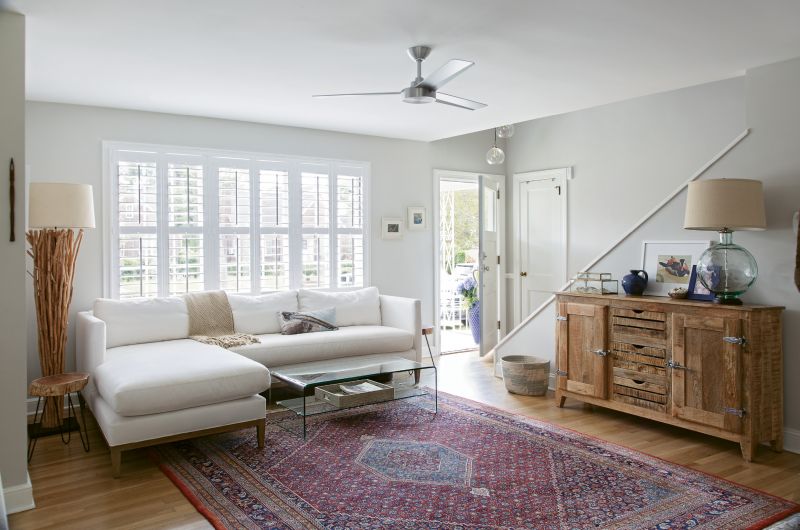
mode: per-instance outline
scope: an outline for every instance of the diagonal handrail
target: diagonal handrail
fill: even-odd
[[[624,241],[686,188],[691,182],[695,181],[742,141],[751,132],[748,127],[737,136],[719,152],[701,167],[695,173],[640,219],[627,231],[608,247],[580,270],[588,270],[609,254]],[[489,353],[493,354],[545,309],[555,300],[555,294],[550,296],[518,325],[499,341]],[[574,280],[569,280],[556,292],[561,292],[570,287]]]

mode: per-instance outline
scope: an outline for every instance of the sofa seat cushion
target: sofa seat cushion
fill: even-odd
[[[259,336],[261,343],[238,347],[230,350],[270,367],[343,357],[400,352],[405,352],[413,348],[414,336],[409,332],[401,329],[384,326],[347,326],[334,331],[296,335],[267,334]]]
[[[116,413],[123,416],[134,416],[165,412],[224,402],[254,395],[264,391],[270,387],[269,372],[263,365],[221,348],[204,344],[191,340],[185,339],[124,346],[106,350],[106,361],[99,365],[93,375],[98,391]]]

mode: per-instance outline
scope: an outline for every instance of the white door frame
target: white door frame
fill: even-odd
[[[505,175],[497,174],[469,172],[439,169],[433,169],[433,214],[432,219],[434,267],[434,342],[437,353],[441,353],[440,320],[440,281],[439,277],[440,257],[440,180],[451,180],[478,184],[478,180],[481,175],[497,178],[500,185],[500,199],[498,203],[498,236],[500,243],[499,255],[501,263],[498,269],[498,275],[501,279],[505,277],[502,271],[506,268],[505,237]],[[509,328],[506,314],[505,291],[501,282],[499,296],[501,327],[500,333],[501,339],[506,333]]]
[[[531,171],[513,174],[513,185],[516,199],[513,201],[512,210],[514,257],[513,271],[514,297],[513,303],[514,313],[514,326],[518,326],[522,319],[521,310],[522,299],[520,274],[521,270],[521,243],[520,222],[522,194],[522,185],[527,182],[545,180],[553,180],[562,187],[561,199],[562,213],[562,238],[564,242],[564,249],[562,257],[562,285],[567,283],[568,253],[569,246],[568,233],[568,189],[567,182],[572,179],[572,167]]]

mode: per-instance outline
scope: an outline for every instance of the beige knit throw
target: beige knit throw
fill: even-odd
[[[240,333],[235,333],[233,315],[226,293],[222,291],[208,291],[210,292],[192,293],[183,296],[186,304],[189,317],[189,332],[190,338],[202,343],[220,346],[226,349],[243,345],[258,343],[258,339],[254,336]]]

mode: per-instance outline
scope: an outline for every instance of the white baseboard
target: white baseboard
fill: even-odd
[[[790,452],[800,454],[800,430],[788,428],[784,428],[784,450]],[[555,392],[556,374],[549,373],[548,389]]]
[[[784,450],[794,453],[800,454],[800,430],[795,429],[785,428],[784,431]]]
[[[33,416],[36,410],[36,406],[38,398],[35,397],[31,398],[26,398],[26,406],[27,416]],[[77,412],[79,412],[80,407],[78,398],[76,393],[72,393],[72,398],[73,404]],[[64,409],[66,412],[68,408],[68,404],[65,400],[64,405]],[[40,406],[39,412],[42,413],[42,406]]]
[[[3,492],[7,513],[11,514],[35,508],[35,504],[33,496],[32,487],[29,475],[26,474],[26,482],[19,485],[3,488]]]

